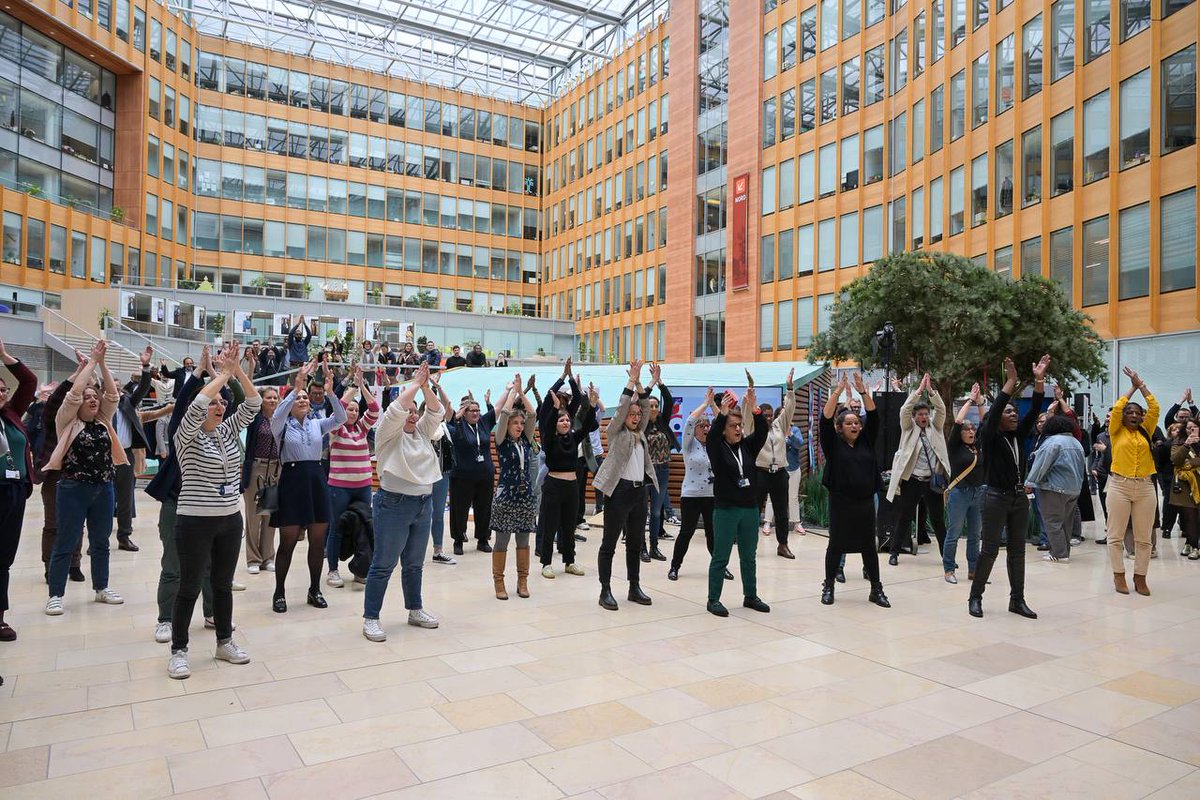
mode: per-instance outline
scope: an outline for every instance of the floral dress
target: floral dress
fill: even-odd
[[[497,486],[492,508],[491,529],[496,532],[523,533],[535,531],[538,504],[535,498],[533,474],[537,467],[537,456],[527,438],[523,436],[514,441],[506,437],[496,443],[499,466]],[[508,426],[497,424],[497,439]]]

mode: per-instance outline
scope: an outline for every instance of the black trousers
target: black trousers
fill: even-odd
[[[598,573],[601,586],[610,585],[613,559],[618,541],[623,533],[625,534],[625,551],[628,580],[632,585],[640,581],[640,553],[643,547],[648,509],[648,493],[646,484],[635,485],[629,481],[621,480],[611,495],[607,496],[604,511],[603,538],[598,553]]]
[[[764,512],[766,500],[770,499],[773,509],[775,533],[778,543],[785,546],[788,541],[789,526],[788,507],[788,472],[785,467],[773,472],[758,467],[757,498],[760,518]]]
[[[1024,600],[1026,531],[1029,524],[1029,503],[1023,490],[1003,490],[987,487],[983,496],[981,549],[970,593],[971,598],[982,597],[999,552],[1002,531],[1007,528],[1006,556],[1011,600]]]
[[[115,508],[115,514],[117,521],[117,534],[119,539],[128,538],[132,533],[132,520],[136,515],[134,502],[135,478],[133,467],[133,450],[126,447],[125,452],[128,463],[124,465],[115,465],[114,474]]]
[[[489,475],[480,479],[452,477],[450,481],[450,529],[452,538],[457,542],[463,543],[467,541],[466,533],[468,514],[474,508],[474,535],[479,542],[487,542],[490,537],[490,522],[494,490],[493,476]]]
[[[540,512],[537,533],[537,549],[542,565],[551,565],[556,540],[565,565],[571,565],[575,559],[575,541],[574,532],[576,524],[578,490],[576,481],[547,476],[542,487]]]
[[[1161,530],[1165,536],[1171,532],[1178,518],[1180,509],[1170,502],[1171,489],[1174,479],[1174,472],[1158,474],[1162,499]]]
[[[577,498],[577,516],[575,522],[576,525],[585,522],[587,485],[589,472],[587,460],[581,457],[577,459],[576,468]],[[596,492],[597,498],[600,498],[600,493]]]
[[[9,607],[8,589],[9,585],[10,569],[15,560],[21,534],[26,503],[28,483],[24,481],[4,480],[0,482],[0,612],[8,611]]]
[[[675,543],[671,561],[671,569],[679,570],[688,550],[699,519],[704,518],[704,532],[707,549],[711,557],[713,549],[715,527],[713,517],[714,497],[681,497],[681,524],[679,533]]]
[[[891,542],[890,553],[894,555],[900,554],[900,542],[910,529],[916,515],[918,505],[923,502],[927,510],[928,521],[932,524],[938,543],[939,553],[944,552],[945,532],[944,496],[932,490],[930,482],[911,478],[901,482],[896,524]]]
[[[1194,548],[1200,547],[1200,510],[1195,507],[1177,507],[1178,509],[1180,526],[1187,544]]]
[[[175,536],[180,568],[180,581],[172,611],[172,651],[187,650],[189,639],[188,629],[206,570],[211,564],[211,578],[217,642],[222,642],[232,637],[232,595],[231,584],[239,558],[243,527],[241,513],[218,517],[208,517],[181,515],[176,516]]]

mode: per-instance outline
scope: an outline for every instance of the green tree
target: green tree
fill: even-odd
[[[845,286],[834,306],[829,329],[818,335],[809,351],[808,360],[858,361],[866,368],[881,368],[883,355],[874,340],[886,321],[894,323],[896,338],[891,364],[894,373],[901,376],[929,372],[948,409],[954,396],[967,391],[973,382],[988,383],[1002,377],[1002,360],[1012,356],[1025,380],[1030,378],[1030,365],[1046,352],[1052,356],[1050,375],[1065,388],[1082,377],[1095,382],[1106,375],[1105,343],[1090,325],[1090,317],[1073,308],[1056,284],[1041,277],[1027,276],[1017,282],[957,255],[919,252],[894,254],[876,261],[868,274]]]

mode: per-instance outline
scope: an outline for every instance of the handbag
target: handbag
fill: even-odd
[[[272,462],[269,458],[267,469],[267,477],[264,483],[255,494],[255,500],[258,516],[271,515],[279,510],[279,488],[277,480],[271,480],[272,471],[271,466]],[[279,451],[281,456],[283,439],[286,435],[287,426],[285,425],[281,435]]]
[[[948,481],[944,474],[932,471],[929,484],[932,491],[938,494],[944,494],[948,487]],[[935,463],[933,458],[930,453],[925,439],[922,437],[920,440],[927,460],[931,465]]]

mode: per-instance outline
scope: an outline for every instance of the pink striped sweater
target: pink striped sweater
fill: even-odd
[[[344,488],[357,488],[372,485],[372,466],[367,438],[368,431],[379,419],[379,407],[374,398],[368,395],[368,409],[353,426],[346,424],[330,433],[330,468],[329,485]]]

